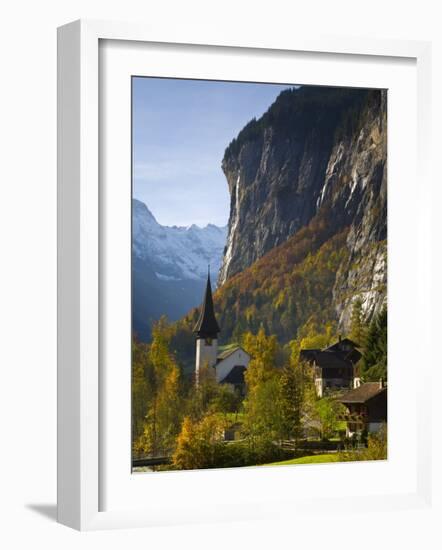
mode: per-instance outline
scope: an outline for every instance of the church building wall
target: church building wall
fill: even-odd
[[[216,365],[216,379],[218,383],[225,378],[232,369],[236,366],[243,366],[247,368],[250,360],[250,356],[241,348],[236,350],[231,354]]]
[[[217,359],[217,352],[218,348],[217,343],[217,339],[212,339],[210,345],[205,341],[207,340],[201,338],[196,340],[196,369],[197,373],[205,366],[213,367],[216,363]]]

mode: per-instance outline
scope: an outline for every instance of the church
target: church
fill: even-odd
[[[196,336],[196,348],[195,381],[198,384],[201,372],[204,367],[211,369],[217,382],[221,384],[227,384],[233,391],[238,391],[241,395],[245,395],[245,385],[244,374],[250,362],[250,356],[241,346],[234,346],[218,354],[218,335],[221,331],[215,316],[210,277],[210,272],[208,275],[206,288],[198,320],[193,331]]]

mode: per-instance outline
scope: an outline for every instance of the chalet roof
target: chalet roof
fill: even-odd
[[[355,364],[359,361],[362,356],[361,352],[357,348],[360,346],[349,338],[345,338],[339,340],[339,341],[323,350],[340,354],[343,359],[350,361]]]
[[[354,348],[358,348],[360,346],[349,338],[344,338],[339,340],[334,344],[333,345],[326,348],[327,350],[334,351],[334,350],[339,351],[341,350],[342,345],[346,346],[350,346]]]
[[[359,361],[362,355],[357,348],[357,344],[348,338],[345,338],[328,347],[323,349],[303,349],[300,353],[300,359],[313,363],[322,368],[338,368],[345,367],[350,368]]]
[[[194,333],[196,333],[198,338],[217,338],[217,336],[220,331],[215,315],[213,303],[210,275],[209,273],[208,275],[205,293],[198,320],[193,330]]]
[[[351,362],[345,358],[345,356],[341,352],[326,351],[315,349],[309,350],[301,350],[300,355],[301,360],[313,362],[320,368],[354,368]]]
[[[301,349],[300,352],[300,357],[302,360],[309,361],[314,361],[315,359],[316,353],[322,351],[319,349]]]
[[[226,376],[225,378],[220,381],[220,383],[222,383],[239,384],[244,383],[244,373],[247,369],[243,366],[235,366]]]
[[[345,404],[348,403],[364,403],[368,401],[377,395],[387,391],[387,387],[380,387],[380,382],[367,382],[356,388],[344,394],[339,400],[340,401]]]
[[[230,348],[218,354],[217,358],[217,362],[219,362],[225,359],[231,355],[235,352],[239,350],[243,351],[246,355],[248,355],[247,352],[246,353],[244,349],[239,346],[235,346],[234,348]]]

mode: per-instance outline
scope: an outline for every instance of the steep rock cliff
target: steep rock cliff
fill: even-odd
[[[231,195],[230,215],[227,240],[219,280],[221,286],[306,227],[317,217],[327,219],[329,238],[346,230],[345,252],[337,268],[330,293],[331,307],[334,319],[344,331],[348,327],[352,302],[357,295],[362,299],[367,319],[380,309],[386,298],[387,181],[386,177],[387,133],[386,91],[308,87],[284,91],[261,119],[251,121],[230,144],[226,151],[222,164]]]

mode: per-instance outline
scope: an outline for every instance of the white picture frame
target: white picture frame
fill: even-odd
[[[58,32],[58,359],[58,522],[83,530],[250,518],[298,513],[323,512],[330,506],[330,496],[317,494],[314,499],[291,500],[284,496],[285,512],[275,504],[275,498],[250,499],[247,507],[233,507],[225,514],[195,501],[186,511],[182,506],[168,512],[166,506],[157,509],[128,506],[125,501],[109,510],[103,510],[100,486],[103,482],[101,415],[106,414],[100,384],[102,373],[100,341],[103,320],[101,314],[102,288],[101,234],[100,213],[102,208],[100,182],[100,110],[99,77],[100,41],[123,41],[127,44],[174,44],[178,59],[180,47],[203,46],[209,51],[214,48],[228,48],[231,55],[260,51],[283,57],[288,51],[349,58],[360,56],[374,57],[391,61],[409,59],[416,63],[417,93],[417,168],[419,177],[418,196],[418,231],[416,239],[419,267],[414,278],[415,305],[422,314],[421,326],[423,335],[416,351],[421,358],[421,375],[413,385],[416,391],[416,485],[414,491],[340,497],[340,505],[359,506],[367,510],[427,506],[431,500],[430,433],[428,422],[431,406],[425,389],[429,384],[431,363],[426,344],[430,337],[431,279],[430,257],[432,237],[430,231],[431,184],[428,173],[429,127],[431,108],[429,93],[431,47],[429,43],[337,37],[307,38],[299,35],[281,38],[277,43],[267,44],[264,37],[246,42],[239,37],[225,33],[222,37],[186,36],[185,29],[170,36],[158,34],[151,28],[134,24],[94,21],[76,21],[60,28]],[[190,472],[178,475],[190,477],[195,485],[202,485],[209,479],[207,475],[225,475],[230,473]],[[170,478],[159,477],[155,484],[170,487]],[[282,468],[273,480],[281,481],[289,470]]]

